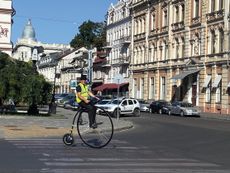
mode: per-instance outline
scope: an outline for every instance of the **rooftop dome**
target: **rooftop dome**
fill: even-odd
[[[25,39],[30,39],[36,41],[35,35],[35,31],[31,23],[31,21],[29,18],[28,22],[24,28],[23,32],[22,33],[22,38]]]

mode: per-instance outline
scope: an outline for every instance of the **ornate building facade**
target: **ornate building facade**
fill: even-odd
[[[0,51],[1,51],[8,54],[10,57],[12,54],[12,50],[13,46],[11,40],[11,30],[12,24],[13,22],[12,17],[15,13],[15,11],[12,6],[12,0],[1,0],[0,5]]]
[[[116,93],[116,89],[115,85],[108,85],[110,84],[119,83],[123,86],[122,90],[124,95],[128,95],[128,86],[130,78],[129,69],[129,65],[131,56],[130,52],[131,36],[131,17],[129,8],[130,6],[131,0],[120,0],[115,4],[110,6],[107,13],[106,42],[107,40],[106,52],[97,52],[97,59],[93,62],[94,68],[94,76],[96,79],[98,74],[103,81],[99,81],[107,85],[107,89],[115,89]],[[119,75],[121,77],[116,80]],[[111,90],[110,94],[113,92]]]
[[[229,54],[230,46],[229,32],[230,28],[229,19],[230,0],[163,0],[133,0],[131,5],[132,25],[132,31],[131,60],[130,69],[133,81],[130,85],[130,97],[146,99],[162,99],[170,101],[181,100],[189,102],[200,107],[206,112],[225,113],[230,113],[230,94],[229,90],[230,84]]]

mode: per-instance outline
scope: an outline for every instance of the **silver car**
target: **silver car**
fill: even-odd
[[[143,112],[149,112],[149,105],[150,105],[147,101],[143,100],[138,100],[140,104],[140,111]]]
[[[198,116],[200,115],[200,111],[196,108],[190,103],[178,101],[175,102],[173,102],[171,107],[170,105],[170,109],[168,114],[170,115],[173,114],[183,116]]]

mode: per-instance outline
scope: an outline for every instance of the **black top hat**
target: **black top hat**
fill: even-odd
[[[80,80],[87,80],[87,76],[85,75],[81,75]]]

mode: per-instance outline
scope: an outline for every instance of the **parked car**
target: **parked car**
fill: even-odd
[[[68,102],[72,99],[75,99],[76,101],[76,95],[73,93],[71,93],[69,94],[63,98],[57,103],[59,105],[57,106],[64,107],[64,104]]]
[[[200,111],[191,104],[191,103],[179,101],[175,101],[177,102],[173,102],[169,112],[168,114],[170,115],[173,114],[183,116],[198,116],[200,115]]]
[[[67,93],[63,93],[61,94],[55,94],[54,99],[55,97],[55,102],[57,103],[61,102],[59,101],[61,100],[69,94]]]
[[[138,101],[139,100],[126,98],[124,99],[115,99],[110,102],[111,103],[106,104],[103,106],[101,107],[105,109],[105,111],[109,112],[113,117],[117,117],[117,115],[133,114],[135,116],[140,116],[140,105]]]
[[[140,104],[140,111],[145,112],[149,112],[149,103],[147,101],[143,100],[138,100]]]
[[[69,100],[70,101],[65,102],[63,107],[66,109],[71,109],[76,110],[79,106],[80,105],[76,102],[76,98],[73,98]]]
[[[157,100],[159,101],[154,101],[150,104],[149,108],[151,113],[167,114],[168,114],[170,107],[170,103],[168,101],[162,100]]]
[[[94,105],[98,107],[102,107],[107,104],[108,104],[113,100],[109,99],[102,99],[104,100],[100,100],[97,104]]]

